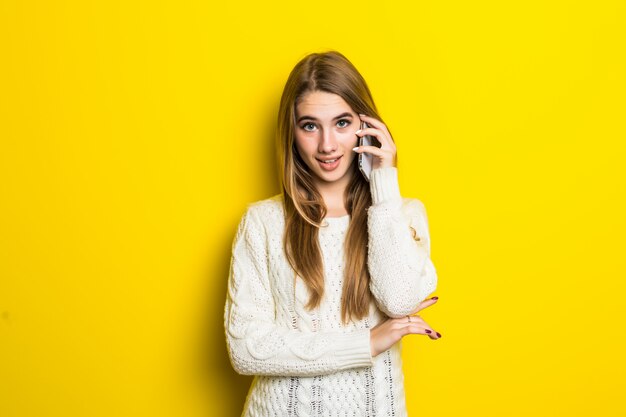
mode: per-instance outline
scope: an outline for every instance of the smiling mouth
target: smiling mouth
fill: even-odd
[[[340,159],[343,155],[338,157],[337,158],[325,160],[318,159],[316,158],[319,162],[327,164],[331,164]]]

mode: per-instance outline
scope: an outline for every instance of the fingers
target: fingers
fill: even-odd
[[[431,339],[435,340],[441,337],[441,334],[435,330],[419,316],[409,316],[402,318],[393,319],[392,329],[399,332],[401,337],[410,334],[421,334],[428,335]]]
[[[432,298],[422,301],[417,307],[417,308],[412,311],[411,314],[414,314],[436,303],[438,299],[438,297],[432,297]]]
[[[365,146],[358,146],[352,149],[357,153],[366,152],[382,158],[383,157],[387,154],[386,152],[377,147],[373,146],[367,146],[363,145]]]
[[[426,334],[432,339],[435,340],[441,337],[440,333],[435,331],[434,329],[419,316],[410,316],[411,320],[410,327],[414,327],[413,322]]]
[[[428,336],[433,340],[439,339],[438,338],[435,331],[429,328],[415,324],[411,324],[409,325],[404,327],[403,330],[403,336],[410,334],[423,334]]]
[[[373,165],[373,169],[379,168],[392,167],[396,167],[396,147],[386,126],[380,121],[372,117],[360,115],[362,121],[367,122],[370,127],[358,130],[355,134],[359,137],[366,135],[370,135],[376,138],[382,147],[379,148],[375,146],[358,146],[352,149],[358,153],[367,153],[376,157]]]
[[[416,309],[410,314],[411,322],[416,321],[419,323],[423,323],[426,329],[430,330],[432,332],[428,335],[433,339],[437,339],[441,337],[440,333],[435,331],[418,315],[413,315],[417,312],[436,303],[438,301],[438,297],[436,296],[421,302]]]
[[[353,151],[359,153],[368,153],[374,156],[373,169],[389,167],[393,167],[396,166],[395,151],[391,150],[386,150],[372,146],[360,146],[353,148]]]
[[[395,143],[388,138],[387,134],[379,129],[372,128],[372,127],[361,129],[354,133],[359,137],[366,135],[374,136],[380,143],[382,149],[396,150]]]
[[[370,340],[372,355],[374,357],[388,349],[399,341],[405,336],[411,334],[421,334],[429,336],[433,340],[441,338],[441,334],[436,331],[418,315],[399,318],[386,318],[382,320],[370,330]]]
[[[359,114],[360,118],[371,126],[375,128],[379,129],[384,132],[386,141],[387,141],[387,145],[394,146],[394,142],[392,137],[385,124],[378,120],[374,118],[363,114]],[[374,135],[377,137],[378,139],[378,135]],[[363,129],[366,130],[368,129]]]

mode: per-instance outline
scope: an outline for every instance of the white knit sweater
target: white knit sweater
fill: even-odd
[[[225,312],[225,330],[228,349],[233,368],[240,374],[255,375],[242,415],[252,417],[279,416],[407,416],[399,341],[390,349],[372,358],[370,344],[370,329],[386,316],[399,317],[407,315],[436,288],[437,275],[430,257],[430,241],[425,207],[418,199],[401,198],[398,183],[397,168],[377,168],[371,173],[370,186],[373,204],[368,210],[368,265],[371,278],[370,287],[375,300],[371,303],[368,317],[345,325],[341,324],[341,298],[344,264],[343,243],[351,216],[324,218],[328,225],[319,230],[319,239],[325,271],[325,294],[319,308],[309,312],[304,306],[309,298],[308,287],[296,276],[283,253],[284,214],[281,194],[249,205],[240,222],[233,244]]]

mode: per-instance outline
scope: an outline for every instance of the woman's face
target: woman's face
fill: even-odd
[[[333,184],[347,186],[353,173],[351,166],[357,154],[351,149],[358,145],[358,138],[355,133],[360,127],[360,118],[340,96],[335,94],[321,91],[313,91],[305,94],[296,107],[295,144],[300,155],[313,174],[316,185],[323,187]]]

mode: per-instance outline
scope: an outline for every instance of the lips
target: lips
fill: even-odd
[[[328,161],[330,161],[341,158],[344,155],[340,155],[333,157],[319,158],[315,158],[318,160],[323,162]]]
[[[331,158],[320,159],[316,158],[321,168],[327,171],[331,171],[335,169],[338,166],[343,155],[337,157]]]

